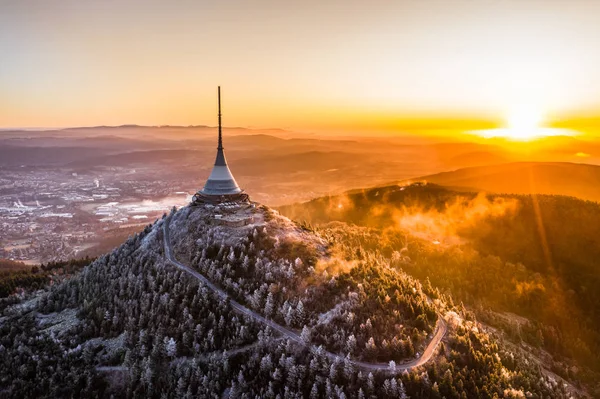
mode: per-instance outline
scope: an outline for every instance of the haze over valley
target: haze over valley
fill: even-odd
[[[0,131],[0,213],[3,217],[0,226],[0,256],[32,264],[102,253],[172,207],[186,204],[210,171],[215,146],[214,127],[151,127],[125,126],[85,128],[44,131]],[[324,137],[281,130],[238,129],[225,129],[227,136],[228,159],[240,183],[259,202],[273,206],[295,203],[326,195],[340,194],[350,189],[383,185],[396,181],[424,180],[465,190],[508,193],[540,193],[569,195],[594,200],[600,199],[598,167],[572,163],[583,160],[592,164],[600,152],[580,139],[568,137],[551,137],[539,140],[536,151],[526,153],[498,140],[474,140],[466,135],[454,139],[406,135],[402,137]],[[513,163],[527,159],[540,161],[534,164]],[[584,159],[580,155],[584,150],[589,152]]]

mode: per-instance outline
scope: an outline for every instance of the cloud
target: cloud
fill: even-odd
[[[315,271],[318,276],[334,276],[349,271],[353,268],[358,265],[358,260],[346,261],[341,253],[336,253],[327,258],[323,258],[319,259],[315,267]]]
[[[396,210],[393,215],[393,222],[395,227],[408,232],[414,236],[432,241],[438,244],[459,244],[465,240],[461,236],[461,231],[475,227],[478,223],[489,217],[499,217],[515,211],[518,203],[516,199],[496,198],[490,201],[485,194],[481,193],[475,198],[458,197],[451,202],[445,204],[445,208],[441,210],[435,209],[424,209],[416,207],[403,207]]]

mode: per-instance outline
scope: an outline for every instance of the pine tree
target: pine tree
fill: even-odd
[[[288,308],[284,318],[286,325],[291,326],[294,320],[294,313],[292,307],[288,307]]]
[[[354,365],[351,360],[348,354],[344,359],[344,375],[347,380],[352,380],[352,379],[354,375]]]
[[[369,394],[374,392],[375,384],[374,377],[372,373],[370,371],[367,377],[367,386]]]
[[[398,386],[397,382],[395,378],[392,378],[390,382],[391,394],[393,397],[397,397],[398,395]]]
[[[263,357],[260,363],[260,370],[268,375],[271,371],[273,367],[273,365],[270,354],[267,354],[267,355]]]
[[[176,394],[177,398],[184,398],[186,394],[187,390],[187,383],[182,376],[178,380]]]
[[[177,345],[176,341],[172,338],[167,339],[167,337],[165,337],[165,348],[167,356],[171,357],[171,358],[176,356],[177,354]]]
[[[272,317],[274,309],[274,299],[273,294],[274,293],[270,292],[269,293],[266,300],[264,309],[264,313],[268,318]]]
[[[311,339],[311,332],[309,328],[305,325],[302,330],[301,335],[301,339],[306,343],[310,343]]]
[[[299,301],[297,306],[296,307],[295,318],[294,322],[295,321],[298,326],[303,326],[305,322],[306,318],[306,316],[303,303],[302,301]]]
[[[395,361],[391,360],[390,362],[389,360],[389,367],[390,371],[395,372],[396,370],[396,365]]]
[[[388,379],[386,379],[383,384],[383,391],[385,395],[389,397],[393,397],[393,394],[390,380]]]
[[[314,384],[313,382],[312,388],[310,394],[310,399],[315,399],[319,398],[319,392],[317,384],[317,382],[315,382]]]
[[[373,357],[376,355],[377,351],[377,347],[373,338],[374,337],[370,337],[365,345],[365,354],[368,358]]]
[[[355,337],[352,333],[348,338],[346,342],[346,350],[349,354],[353,354],[356,348],[357,342]]]
[[[234,262],[236,258],[235,255],[234,249],[235,248],[231,247],[230,248],[229,254],[227,258],[229,261],[230,262]]]
[[[330,365],[329,376],[329,380],[334,381],[335,381],[338,373],[337,374],[337,370],[336,363],[335,362]]]
[[[407,396],[405,387],[401,379],[398,385],[398,399],[408,399],[408,396]]]

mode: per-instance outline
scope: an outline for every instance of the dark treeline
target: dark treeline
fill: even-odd
[[[24,263],[19,261],[15,261],[7,259],[4,259],[0,258],[0,271],[11,271],[28,269],[29,267]]]
[[[23,264],[21,270],[0,271],[0,299],[6,298],[15,293],[17,289],[22,289],[26,291],[36,290],[45,287],[51,279],[57,272],[62,275],[74,273],[78,271],[83,267],[91,263],[94,259],[86,256],[85,258],[51,262],[37,266],[27,266]],[[5,306],[0,301],[0,307]]]

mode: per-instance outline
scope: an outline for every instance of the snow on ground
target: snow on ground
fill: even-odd
[[[37,307],[42,295],[45,292],[42,290],[38,291],[31,297],[29,299],[13,305],[7,308],[6,311],[7,314],[23,314],[35,310]]]
[[[351,309],[356,301],[352,300],[347,300],[336,304],[333,308],[326,312],[319,315],[318,320],[318,324],[327,324],[335,317],[342,314],[344,310]]]
[[[178,234],[186,234],[195,226],[202,224],[212,225],[212,230],[215,238],[224,240],[227,245],[234,244],[254,229],[266,228],[269,235],[280,240],[310,241],[317,245],[324,245],[325,241],[315,234],[304,231],[288,218],[280,215],[277,211],[255,204],[233,209],[222,209],[212,206],[188,206],[181,209],[174,216],[171,221],[170,226],[175,243],[179,240]],[[234,227],[219,223],[220,220],[242,218],[253,217],[253,222],[244,226]]]
[[[164,222],[163,218],[156,223],[156,224],[150,231],[142,240],[141,247],[144,251],[148,251],[154,244],[156,240],[156,236],[160,230],[162,225]]]
[[[73,327],[77,325],[80,321],[77,316],[77,309],[69,308],[60,312],[56,312],[45,315],[41,314],[37,314],[38,324],[45,332],[56,335],[61,335],[69,331]]]
[[[233,349],[216,351],[205,353],[201,355],[194,358],[189,356],[176,358],[171,361],[171,366],[176,366],[187,363],[197,361],[204,362],[208,362],[223,359],[242,353],[252,350],[261,345],[263,345],[266,343],[259,341]],[[285,340],[284,336],[277,338],[273,338],[267,339],[271,344]]]
[[[518,326],[522,326],[530,322],[527,318],[518,315],[510,312],[495,312],[495,314],[503,319],[508,322],[513,323]]]
[[[113,338],[106,339],[99,337],[93,338],[87,341],[86,341],[85,345],[93,346],[95,347],[99,346],[103,346],[105,351],[108,355],[112,354],[125,347],[125,333],[123,333],[118,336]]]
[[[227,245],[234,245],[247,236],[248,232],[254,228],[264,226],[264,218],[260,210],[251,206],[245,206],[235,209],[222,209],[210,205],[208,206],[187,206],[179,210],[172,218],[170,224],[171,235],[173,242],[180,242],[189,236],[197,236],[196,226],[210,226],[211,233],[216,240],[222,241]],[[233,227],[222,224],[221,221],[228,218],[234,218],[245,219],[251,217],[254,219],[253,223],[238,227]]]
[[[269,212],[271,219],[268,223],[267,228],[272,235],[281,240],[294,240],[307,242],[309,241],[318,246],[326,246],[326,241],[317,234],[313,232],[309,232],[302,229],[298,225],[288,218],[279,214],[277,211],[270,209],[264,212]]]

